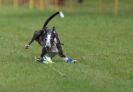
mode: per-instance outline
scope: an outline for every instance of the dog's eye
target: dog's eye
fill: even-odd
[[[51,42],[55,41],[53,40],[55,39],[51,38]]]
[[[47,38],[45,38],[45,41],[47,41]]]

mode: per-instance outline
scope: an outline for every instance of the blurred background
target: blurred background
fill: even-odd
[[[62,10],[74,13],[79,12],[94,14],[111,15],[116,15],[114,16],[123,15],[131,15],[132,17],[133,13],[133,0],[0,0],[0,8],[5,7],[20,8],[35,9],[42,10],[46,10],[51,9],[49,10],[54,10],[56,11],[61,9]]]

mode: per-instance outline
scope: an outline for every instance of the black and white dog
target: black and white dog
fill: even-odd
[[[51,29],[47,28],[47,25],[50,21],[52,19],[57,15],[60,15],[63,19],[64,15],[62,12],[57,12],[55,13],[46,20],[44,24],[42,29],[34,32],[33,36],[30,42],[26,45],[25,44],[25,49],[28,49],[31,44],[34,40],[37,41],[42,48],[42,51],[40,56],[37,60],[37,61],[42,62],[44,61],[44,58],[42,58],[46,55],[49,55],[52,59],[57,53],[65,62],[69,63],[73,63],[77,61],[75,60],[74,60],[70,58],[69,58],[65,55],[64,54],[62,48],[61,44],[62,45],[63,45],[60,41],[60,40],[57,33],[55,29],[55,27],[54,27]]]

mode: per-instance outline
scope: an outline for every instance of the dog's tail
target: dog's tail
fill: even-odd
[[[64,16],[63,12],[59,11],[55,13],[48,18],[45,22],[42,29],[44,30],[49,22],[57,15],[59,14],[61,18],[64,18]]]

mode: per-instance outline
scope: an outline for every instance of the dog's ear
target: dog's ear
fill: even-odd
[[[55,30],[55,26],[53,26],[53,32]]]
[[[47,31],[48,27],[46,27],[42,30]]]
[[[42,32],[46,33],[48,29],[48,27],[44,27],[46,28],[42,30],[45,30]]]
[[[54,25],[52,30],[55,35],[56,33],[55,26]]]

